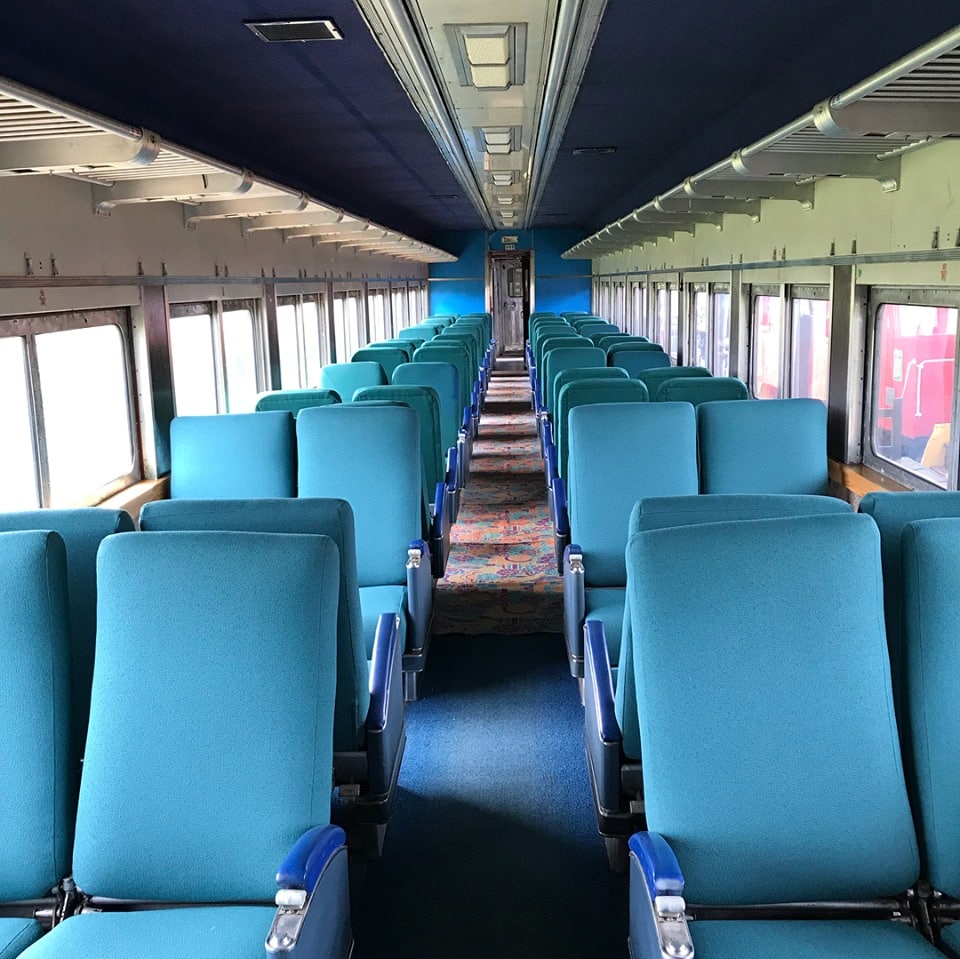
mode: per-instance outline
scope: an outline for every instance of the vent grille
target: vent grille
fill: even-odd
[[[306,19],[286,20],[244,21],[245,25],[264,42],[306,42],[330,40],[342,40],[343,36],[334,21],[330,19]]]

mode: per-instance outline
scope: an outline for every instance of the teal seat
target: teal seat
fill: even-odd
[[[643,776],[647,830],[630,838],[631,941],[642,948],[658,933],[651,893],[673,896],[671,914],[683,914],[687,901],[740,909],[735,918],[717,922],[717,912],[698,908],[698,922],[673,926],[678,956],[688,941],[700,959],[732,959],[743,955],[932,957],[938,954],[918,933],[895,921],[903,911],[896,899],[919,879],[917,843],[900,758],[883,624],[879,540],[874,523],[863,515],[825,515],[688,526],[635,533],[626,550],[639,722],[643,738]],[[802,903],[824,903],[813,925]],[[876,919],[866,922],[855,904],[865,902]],[[800,905],[770,909],[776,902]]]
[[[560,370],[554,378],[554,389],[558,398],[562,389],[566,384],[575,380],[628,378],[625,370],[604,366],[598,367],[577,367]],[[543,438],[544,456],[548,455],[549,448],[548,443],[556,447],[557,439],[557,430],[552,420],[545,425]],[[548,463],[548,480],[550,475]]]
[[[320,388],[336,391],[343,403],[350,403],[356,390],[367,386],[384,385],[388,382],[382,362],[376,360],[329,364],[321,368]]]
[[[395,338],[368,343],[367,348],[373,349],[388,348],[396,348],[401,350],[404,354],[406,363],[411,360],[413,352],[417,346],[421,345],[413,340],[402,338]]]
[[[644,370],[636,374],[636,378],[644,382],[652,399],[656,396],[659,385],[668,380],[686,378],[711,378],[711,372],[704,367],[696,366],[671,366]]]
[[[292,914],[283,920],[286,933],[302,918],[297,937],[311,944],[311,954],[345,959],[351,948],[346,852],[342,831],[329,825],[339,563],[335,546],[325,537],[211,532],[112,535],[103,542],[98,560],[99,590],[96,669],[73,848],[73,876],[91,911],[65,919],[35,945],[29,959],[164,957],[183,950],[184,942],[201,942],[203,956],[262,955],[264,939],[279,938],[273,899],[277,879],[288,888]],[[168,903],[170,908],[139,910],[142,903]]]
[[[423,386],[432,388],[437,394],[440,412],[441,441],[443,449],[456,448],[460,429],[463,425],[464,407],[461,402],[459,375],[457,368],[449,363],[413,362],[399,366],[393,373],[392,384],[399,386]]]
[[[595,589],[617,590],[621,613],[626,579],[624,560],[628,521],[634,503],[642,497],[696,494],[697,488],[695,411],[686,404],[631,403],[579,405],[569,414],[569,482],[559,478],[554,482],[561,502],[567,489],[569,498],[569,543],[563,554],[564,604],[564,632],[571,674],[583,677],[583,626],[597,616],[591,614]],[[604,593],[604,623],[616,631],[607,633],[607,641],[613,651],[618,648],[619,632],[610,609],[611,593]]]
[[[415,410],[418,416],[420,429],[421,473],[425,527],[429,528],[432,509],[438,497],[444,498],[449,517],[456,506],[455,500],[457,487],[455,453],[451,456],[453,469],[449,477],[447,468],[448,450],[444,449],[441,442],[439,396],[432,387],[413,385],[391,385],[387,386],[366,388],[355,393],[355,402],[373,402],[384,401],[404,404]],[[449,536],[449,528],[444,532]]]
[[[551,331],[547,334],[537,339],[535,359],[542,389],[545,382],[544,373],[545,353],[555,348],[578,346],[589,348],[593,348],[593,343],[589,339],[574,332],[569,333],[564,331]]]
[[[404,644],[404,680],[407,699],[415,698],[427,657],[434,571],[423,516],[419,417],[414,410],[398,405],[382,405],[365,402],[305,410],[297,420],[300,497],[345,499],[353,509],[356,535],[357,569],[365,636],[375,627],[380,614],[389,611],[400,615]]]
[[[71,641],[66,548],[59,534],[46,530],[0,532],[0,642],[5,666],[0,677],[0,725],[3,735],[0,763],[3,786],[0,792],[0,885],[0,956],[11,959],[43,934],[43,925],[29,914],[20,917],[2,904],[36,898],[38,910],[53,910],[57,901],[51,893],[70,872],[70,854],[77,789],[80,731],[75,728],[71,701],[70,650]]]
[[[330,405],[341,402],[339,395],[334,391],[326,389],[291,389],[267,392],[259,396],[255,408],[257,412],[283,410],[291,412],[296,416],[303,408],[314,406],[321,406]]]
[[[97,507],[85,507],[70,509],[45,509],[0,513],[0,532],[35,530],[55,531],[65,544],[70,611],[69,656],[71,670],[70,681],[74,719],[73,727],[77,735],[76,745],[81,754],[89,716],[89,702],[95,650],[97,595],[96,560],[101,541],[114,533],[134,531],[133,519],[126,511]],[[78,784],[79,764],[74,774]]]
[[[749,398],[749,393],[745,383],[734,377],[688,377],[668,378],[658,384],[653,399],[658,402],[688,402],[695,406],[705,402],[717,401],[744,400]],[[655,371],[647,371],[648,374]]]
[[[171,459],[170,498],[251,498],[292,496],[296,494],[296,455],[294,418],[287,410],[238,414],[225,414],[209,416],[179,416],[172,421],[170,432]]]
[[[357,794],[348,804],[346,822],[354,831],[359,824],[386,824],[390,814],[405,741],[405,730],[401,670],[401,638],[396,629],[395,610],[385,609],[385,620],[365,630],[361,610],[353,511],[344,499],[300,499],[205,501],[171,500],[146,503],[139,518],[142,531],[211,530],[264,533],[294,533],[326,536],[336,545],[340,561],[336,651],[336,690],[333,731],[334,784],[354,786]],[[350,845],[376,851],[377,836],[362,828],[357,836],[350,835]]]
[[[698,437],[700,460],[701,493],[770,493],[825,494],[829,488],[826,442],[826,407],[817,399],[794,398],[744,402],[706,402],[697,407]]]
[[[413,362],[448,363],[455,366],[458,372],[461,396],[460,403],[462,409],[470,410],[470,433],[471,437],[478,431],[479,418],[478,369],[473,365],[470,351],[465,344],[454,339],[445,337],[439,337],[435,340],[425,344],[414,353]]]
[[[636,683],[630,615],[624,615],[620,639],[618,667],[611,666],[605,635],[588,635],[585,644],[585,731],[589,771],[594,788],[595,808],[599,831],[607,840],[612,865],[624,863],[626,839],[644,824],[641,816],[634,811],[634,804],[643,797],[639,724],[636,702]],[[711,496],[690,495],[643,498],[632,509],[628,529],[628,537],[642,531],[712,523],[852,512],[849,504],[839,499],[821,496],[759,495],[717,495]],[[635,573],[643,587],[642,570]],[[601,729],[599,715],[607,720]]]
[[[960,606],[957,601],[960,584],[960,517],[928,518],[906,524],[899,542],[903,590],[902,629],[908,710],[900,710],[909,742],[908,781],[912,783],[920,844],[922,873],[937,893],[955,900],[960,892],[960,793],[957,788],[957,757],[960,729],[957,638],[960,634]],[[948,955],[956,956],[960,947],[960,931],[947,926],[941,934]],[[927,494],[908,494],[923,500]]]
[[[635,336],[617,331],[605,334],[601,333],[592,335],[596,337],[595,344],[607,352],[613,346],[619,343],[635,342],[640,340]]]
[[[871,516],[880,531],[884,584],[884,613],[892,667],[894,696],[900,720],[904,725],[908,720],[904,705],[904,679],[906,668],[903,651],[903,570],[901,562],[901,537],[908,523],[927,519],[960,517],[960,491],[923,491],[919,492],[871,492],[861,498],[858,510]],[[909,736],[904,736],[904,752],[909,754],[910,747]]]
[[[564,386],[560,391],[557,399],[554,435],[556,439],[556,474],[566,480],[568,476],[569,444],[569,415],[574,408],[588,404],[605,403],[624,403],[647,402],[649,398],[646,386],[638,379],[618,378],[577,379]]]
[[[384,382],[388,384],[396,366],[409,361],[409,356],[406,348],[374,344],[356,351],[351,359],[351,363],[363,363],[372,362],[379,363],[383,370]]]
[[[622,348],[624,344],[619,344],[608,352],[608,365],[624,368],[631,377],[637,377],[640,373],[650,370],[668,367],[672,369],[670,357],[662,349],[642,350],[626,350]],[[644,344],[625,344],[631,347]]]

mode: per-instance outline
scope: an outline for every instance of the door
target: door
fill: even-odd
[[[491,254],[492,310],[493,315],[494,335],[498,343],[498,353],[522,353],[525,339],[525,320],[528,311],[529,297],[529,253],[501,255]]]

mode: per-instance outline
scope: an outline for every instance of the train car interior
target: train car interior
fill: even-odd
[[[960,957],[960,719],[956,683],[960,618],[960,9],[953,0],[731,0],[275,0],[37,1],[0,7],[0,646],[0,959],[153,959],[495,957],[902,959]]]

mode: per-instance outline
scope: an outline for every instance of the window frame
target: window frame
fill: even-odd
[[[794,301],[799,300],[824,301],[827,305],[831,335],[830,340],[832,350],[832,334],[833,318],[829,284],[790,284],[786,289],[786,298],[783,309],[785,321],[787,325],[788,341],[786,347],[783,395],[790,397],[800,396],[794,390],[794,374],[796,338],[797,329],[794,314]],[[829,377],[830,361],[828,356],[827,378],[828,396],[825,405],[829,404]]]
[[[789,332],[785,316],[787,300],[785,286],[781,284],[753,284],[749,292],[750,313],[749,320],[749,345],[748,380],[747,384],[751,398],[759,399],[756,388],[758,370],[757,366],[759,357],[758,340],[758,327],[757,302],[760,297],[776,297],[779,302],[780,337],[778,367],[777,398],[785,398],[786,356],[789,345]]]
[[[867,333],[862,426],[862,461],[864,465],[910,489],[942,491],[960,489],[958,478],[960,471],[960,437],[956,437],[949,445],[945,488],[874,453],[873,438],[877,399],[875,392],[879,343],[878,328],[881,307],[888,305],[896,305],[950,308],[960,311],[960,289],[942,290],[928,288],[889,287],[874,286],[869,288],[867,299]],[[954,384],[951,402],[951,438],[955,433],[954,427],[960,422],[960,378],[957,374],[957,365],[960,354],[960,317],[958,317],[958,330],[955,336],[954,361]]]
[[[118,330],[121,344],[131,462],[129,470],[96,488],[73,504],[79,506],[95,505],[144,478],[144,474],[138,405],[131,315],[129,308],[119,307],[40,314],[0,316],[0,338],[18,338],[23,340],[23,354],[26,370],[27,403],[31,418],[30,429],[32,440],[33,462],[37,500],[41,508],[50,508],[51,501],[49,457],[44,419],[39,364],[35,338],[39,335],[111,326]]]

